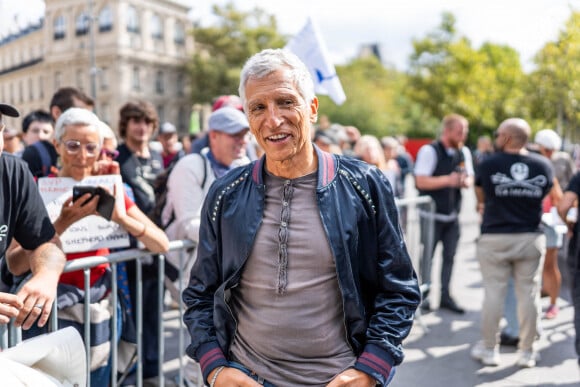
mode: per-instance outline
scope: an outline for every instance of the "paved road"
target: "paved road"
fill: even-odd
[[[516,359],[515,348],[501,348],[502,365],[495,367],[483,367],[477,362],[471,359],[469,354],[472,344],[480,338],[479,326],[483,292],[478,264],[475,258],[475,240],[479,233],[478,216],[474,212],[474,200],[473,191],[466,191],[461,219],[462,233],[453,278],[452,291],[460,304],[467,309],[467,313],[461,317],[446,311],[434,311],[420,317],[427,331],[417,322],[405,343],[406,360],[398,369],[392,387],[456,387],[470,386],[493,387],[530,386],[558,386],[565,387],[580,386],[580,373],[573,347],[574,333],[572,322],[573,310],[569,302],[569,291],[565,283],[559,302],[561,312],[555,320],[542,320],[543,332],[539,345],[542,359],[534,369],[520,369],[515,365]],[[178,314],[169,310],[165,315],[167,327],[166,338],[167,348],[165,369],[170,376],[175,375],[179,365],[177,358],[177,338]],[[438,304],[437,284],[435,282],[432,294],[434,305]],[[435,273],[438,273],[440,257],[438,248],[434,264]],[[544,310],[547,306],[547,299],[542,299]],[[433,275],[433,280],[437,281],[438,275]]]

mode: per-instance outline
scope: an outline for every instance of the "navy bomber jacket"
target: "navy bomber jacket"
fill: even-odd
[[[356,368],[374,377],[381,385],[385,385],[392,375],[393,367],[403,361],[402,341],[409,334],[420,298],[418,283],[398,222],[398,215],[392,190],[383,173],[376,168],[353,158],[331,155],[316,148],[318,159],[318,181],[316,193],[320,216],[335,260],[345,313],[344,320],[350,345],[357,356]],[[214,368],[227,364],[226,355],[236,331],[236,323],[227,304],[230,290],[238,284],[242,269],[251,252],[255,237],[262,221],[265,188],[262,178],[264,163],[263,159],[233,170],[212,185],[203,206],[197,260],[192,271],[189,285],[182,295],[186,308],[184,319],[192,339],[186,353],[199,362],[205,379]]]

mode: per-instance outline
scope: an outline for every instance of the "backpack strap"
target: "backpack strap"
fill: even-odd
[[[43,143],[42,141],[38,141],[34,143],[33,142],[33,147],[37,150],[41,160],[42,168],[42,174],[43,176],[47,176],[50,174],[52,165],[51,158],[49,153],[46,147]]]
[[[202,190],[202,192],[205,188],[205,187],[207,180],[207,161],[206,157],[201,154],[199,154],[202,159],[203,163],[203,169],[204,173],[201,186]]]
[[[207,181],[207,161],[206,157],[201,154],[198,154],[202,160],[203,170],[203,177],[201,187],[202,191],[202,193],[205,188]],[[176,218],[174,210],[172,208],[171,212],[170,217],[166,223],[162,225],[162,229],[166,230],[168,226],[175,221]]]

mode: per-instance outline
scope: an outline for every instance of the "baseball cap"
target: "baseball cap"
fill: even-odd
[[[218,97],[213,104],[212,108],[212,112],[227,106],[235,108],[243,112],[243,107],[241,99],[236,95],[223,95]]]
[[[244,113],[237,109],[232,107],[224,107],[215,111],[210,115],[208,123],[210,131],[216,131],[223,132],[227,134],[236,134],[245,129],[249,128],[249,123]]]
[[[547,149],[552,150],[559,150],[561,146],[562,142],[560,137],[554,130],[550,129],[543,129],[536,133],[534,142],[537,144],[542,146]]]
[[[0,103],[0,113],[3,115],[5,115],[13,117],[19,117],[19,112],[13,106],[8,104]]]
[[[175,133],[177,132],[176,128],[172,123],[168,122],[164,122],[161,126],[159,130],[159,134]]]

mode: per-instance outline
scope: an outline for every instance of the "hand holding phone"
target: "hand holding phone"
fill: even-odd
[[[96,195],[100,197],[97,206],[97,212],[107,220],[111,220],[111,218],[115,204],[115,197],[110,194],[104,189],[102,187],[92,186],[79,186],[73,186],[73,202],[76,201],[85,194],[90,193],[91,197],[87,201],[91,199]],[[83,205],[87,202],[86,202],[81,205]]]

